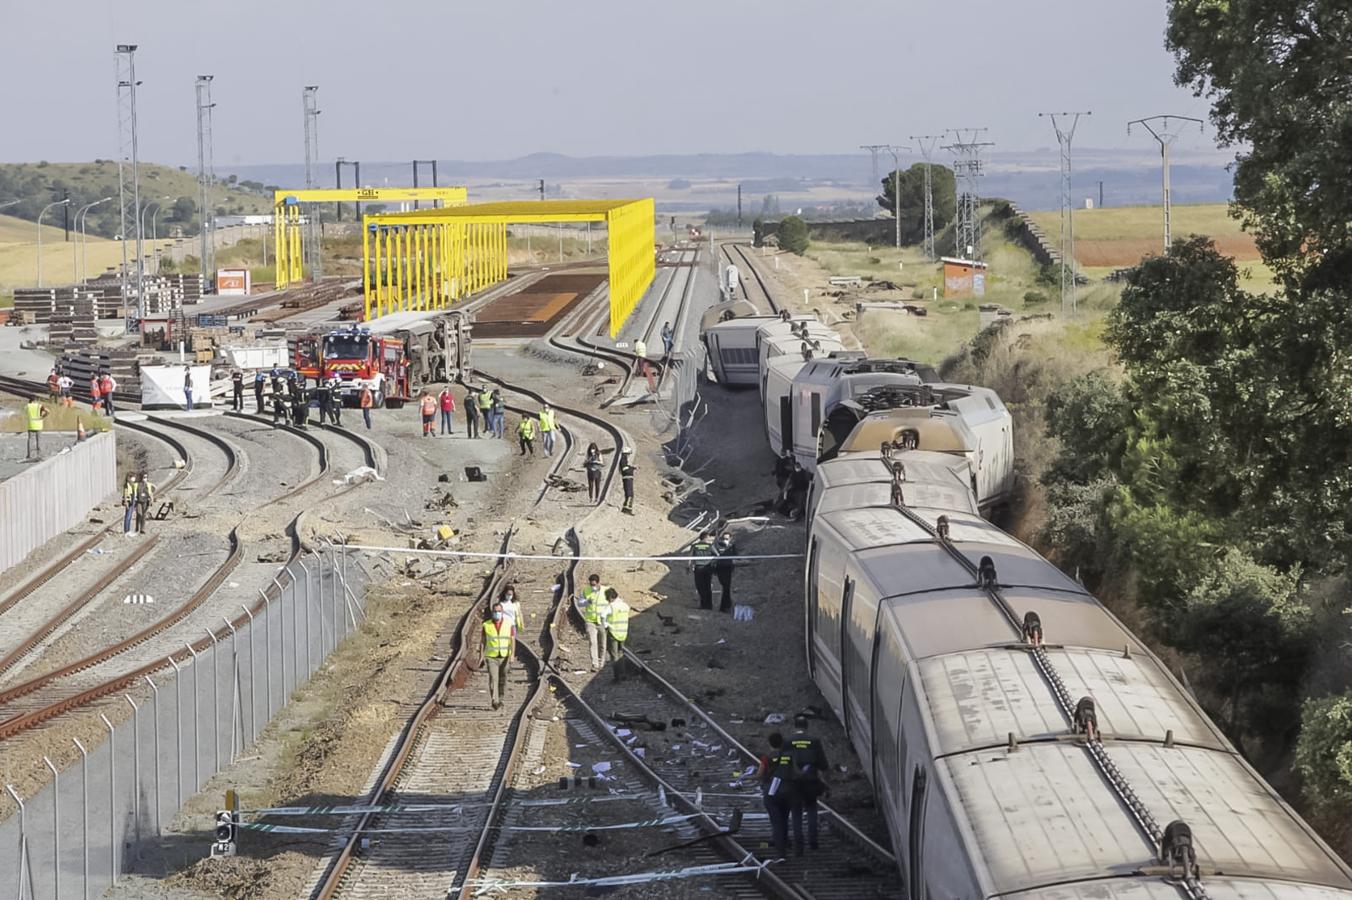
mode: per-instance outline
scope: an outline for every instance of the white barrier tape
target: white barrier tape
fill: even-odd
[[[472,879],[465,884],[475,887],[474,896],[507,891],[518,888],[553,888],[583,886],[620,886],[733,874],[760,873],[768,863],[735,863],[731,862],[681,869],[592,878],[579,878],[575,875],[568,881],[513,881],[493,879]]]
[[[423,804],[392,804],[368,806],[331,806],[263,808],[240,810],[241,815],[280,816],[360,815],[370,813],[407,813],[450,812],[461,813],[468,810],[492,807],[492,802],[475,803]],[[578,805],[626,800],[643,802],[653,799],[651,794],[606,794],[594,797],[590,796],[560,799],[513,801],[516,806],[544,807]]]
[[[702,816],[704,814],[687,814],[638,821],[606,825],[509,826],[502,826],[497,830],[513,832],[581,833],[664,827],[683,823]],[[352,834],[352,829],[320,827],[276,825],[268,823],[250,822],[239,824],[241,829],[266,833],[289,834]],[[416,826],[361,829],[359,833],[364,835],[381,834],[470,833],[478,833],[482,828],[458,826]],[[768,818],[768,814],[744,814],[743,820]]]
[[[532,560],[640,562],[645,561],[678,562],[704,562],[712,564],[718,561],[719,557],[674,555],[642,556],[565,556],[550,554],[520,554],[512,552],[438,550],[385,546],[346,544],[346,550],[382,553],[451,557]],[[728,558],[735,562],[757,560],[801,559],[804,553],[786,554],[739,555]]]

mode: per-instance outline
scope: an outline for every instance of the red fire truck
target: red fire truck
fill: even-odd
[[[440,311],[433,313],[398,313],[366,323],[332,331],[317,340],[298,339],[295,343],[295,365],[298,370],[317,379],[340,378],[345,403],[355,406],[363,386],[372,388],[376,406],[401,407],[423,385],[450,381],[469,367],[470,318],[459,312]]]

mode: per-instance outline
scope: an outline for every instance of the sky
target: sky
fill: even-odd
[[[1127,135],[1127,120],[1163,113],[1207,117],[1207,103],[1172,83],[1173,59],[1163,46],[1165,0],[690,0],[660,5],[642,0],[401,0],[391,3],[345,0],[233,0],[225,5],[179,0],[50,0],[5,4],[6,47],[0,58],[0,162],[77,161],[117,157],[114,44],[136,43],[141,160],[192,166],[196,161],[194,76],[213,74],[215,159],[218,167],[303,161],[302,87],[319,84],[320,160],[460,159],[496,161],[544,151],[576,156],[767,152],[788,154],[853,152],[862,143],[906,143],[909,135],[938,133],[947,128],[985,126],[998,148],[1029,150],[1056,145],[1045,111],[1091,110],[1074,137],[1076,147],[1134,147],[1151,143],[1141,131]],[[1212,150],[1210,126],[1179,141],[1180,152]]]

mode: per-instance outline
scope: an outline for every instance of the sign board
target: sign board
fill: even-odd
[[[246,268],[224,268],[218,270],[216,278],[217,294],[224,296],[239,296],[248,295],[251,291],[251,282],[250,271]]]
[[[190,373],[194,389],[193,397],[194,408],[211,408],[210,387],[211,365],[190,365],[172,364],[159,366],[140,366],[142,409],[184,409],[186,401],[184,388],[186,368]]]

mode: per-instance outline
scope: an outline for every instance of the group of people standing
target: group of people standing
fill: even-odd
[[[340,427],[342,406],[341,381],[336,377],[325,382],[320,382],[314,389],[307,389],[303,377],[292,371],[284,373],[277,369],[273,369],[270,376],[271,400],[274,426],[290,424],[298,428],[306,428],[309,420],[309,409],[312,401],[317,404],[320,424],[332,424]],[[262,412],[262,383],[255,377],[255,396],[258,413]],[[242,410],[242,379],[235,390],[236,408]],[[370,427],[369,406],[363,409],[368,430]]]
[[[789,819],[793,820],[795,852],[799,856],[804,855],[804,838],[803,819],[807,820],[807,847],[813,850],[818,849],[818,802],[829,790],[825,777],[830,767],[820,739],[808,734],[808,717],[801,713],[794,716],[794,732],[787,740],[779,731],[768,736],[769,751],[761,755],[757,774],[761,782],[763,801],[770,820],[773,846],[780,857],[787,856]]]
[[[716,575],[720,584],[720,612],[731,612],[733,608],[732,589],[732,580],[736,564],[735,558],[738,552],[730,532],[724,530],[715,541],[715,532],[706,528],[691,546],[689,555],[694,558],[688,566],[693,573],[700,609],[711,610],[713,597],[712,583]]]

